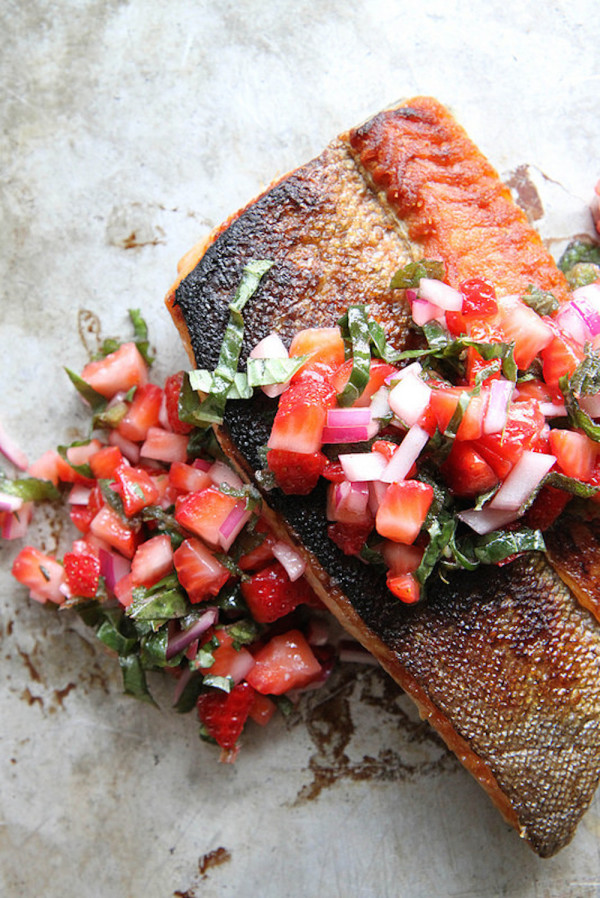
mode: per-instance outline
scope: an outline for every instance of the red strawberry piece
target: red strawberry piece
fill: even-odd
[[[121,497],[126,515],[131,517],[143,508],[156,503],[159,493],[156,485],[153,481],[151,475],[144,469],[123,464],[115,471],[116,490]]]
[[[148,368],[135,343],[131,342],[120,345],[119,349],[100,360],[92,362],[85,366],[81,374],[82,379],[88,383],[94,390],[110,400],[117,392],[128,392],[132,387],[142,385],[147,382]]]
[[[280,562],[276,561],[252,575],[249,580],[242,582],[241,589],[244,598],[255,620],[261,623],[270,623],[290,613],[300,604],[312,603],[314,596],[314,592],[303,576],[292,583]]]
[[[292,383],[285,392],[281,395],[278,408],[268,442],[269,449],[292,451],[309,455],[318,452],[321,446],[323,429],[326,422],[327,410],[335,404],[336,394],[334,387],[325,379],[316,376],[312,377],[307,375]]]
[[[553,524],[561,514],[572,497],[568,492],[549,486],[543,486],[532,504],[527,510],[524,517],[524,521],[527,526],[533,529],[545,530]]]
[[[278,485],[285,494],[307,495],[314,489],[321,475],[325,470],[328,464],[326,456],[321,452],[305,453],[284,449],[270,449],[267,455],[267,463],[269,468],[275,476]]]
[[[339,521],[328,525],[328,537],[347,555],[359,555],[365,543],[367,538],[373,529],[374,521],[363,523],[344,523]]]
[[[49,600],[57,604],[64,602],[65,597],[60,589],[65,577],[63,566],[52,557],[31,546],[26,546],[19,553],[13,562],[12,573],[16,580],[29,588],[31,597],[36,600],[43,603]]]
[[[321,675],[321,666],[304,636],[299,630],[292,630],[274,637],[255,654],[255,666],[247,674],[247,680],[260,694],[280,695],[291,689],[304,687]]]
[[[408,480],[390,484],[377,510],[376,523],[376,528],[380,535],[397,542],[412,544],[421,530],[434,496],[433,488],[429,485],[420,481]]]
[[[498,477],[492,468],[477,452],[469,442],[455,442],[448,457],[441,467],[441,472],[447,484],[455,495],[463,497],[474,497],[491,489],[498,483]]]
[[[199,719],[204,725],[208,733],[223,749],[230,750],[234,748],[241,734],[254,701],[255,691],[248,683],[244,682],[234,687],[229,694],[218,690],[204,693],[198,698],[197,707]]]
[[[174,433],[185,435],[190,434],[194,428],[192,425],[182,421],[179,416],[179,400],[181,389],[183,384],[184,372],[180,371],[167,378],[164,387],[164,394],[167,418],[169,426]]]
[[[100,565],[99,556],[89,544],[82,540],[77,540],[73,543],[71,551],[64,555],[63,563],[68,587],[72,596],[91,598],[95,597],[98,590],[100,574]]]
[[[216,596],[229,577],[229,571],[221,564],[201,541],[193,538],[184,541],[173,554],[173,561],[179,581],[188,594],[191,603],[201,602],[212,596]]]
[[[144,440],[150,427],[157,426],[161,407],[163,392],[160,387],[153,384],[147,384],[137,389],[128,410],[118,426],[118,431],[127,439],[138,443]]]

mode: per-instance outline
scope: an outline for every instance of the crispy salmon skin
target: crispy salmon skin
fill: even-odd
[[[365,303],[398,349],[410,340],[405,309],[389,286],[392,274],[409,260],[424,257],[443,259],[451,285],[473,275],[490,278],[502,295],[525,290],[531,283],[564,299],[569,294],[566,280],[495,172],[445,108],[430,98],[417,98],[385,112],[337,139],[318,157],[277,182],[217,230],[187,259],[166,302],[195,367],[215,367],[232,297],[245,264],[252,259],[268,259],[275,263],[244,310],[245,328],[242,362],[259,339],[276,330],[287,343],[299,328],[333,325],[350,303]],[[384,576],[377,570],[341,553],[328,538],[324,486],[308,496],[290,497],[275,489],[264,495],[267,511],[277,532],[296,545],[308,562],[308,577],[332,612],[372,653],[406,691],[515,828],[540,856],[550,856],[568,843],[595,791],[600,773],[600,629],[543,555],[531,554],[501,568],[485,568],[436,581],[425,604],[405,607],[387,590]],[[255,480],[276,406],[261,394],[246,402],[230,401],[217,437],[246,479]]]

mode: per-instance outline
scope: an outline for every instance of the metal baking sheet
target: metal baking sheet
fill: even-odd
[[[4,4],[0,48],[2,193],[0,419],[31,458],[84,432],[86,418],[62,367],[81,368],[100,337],[127,332],[127,308],[142,308],[158,351],[157,380],[187,363],[162,301],[174,276],[177,259],[200,237],[263,188],[272,178],[316,155],[334,135],[402,97],[425,92],[448,104],[511,186],[556,253],[570,235],[590,229],[588,206],[600,173],[598,100],[600,23],[592,0],[540,5],[494,0],[398,0],[241,0],[216,3],[154,0],[25,0]],[[493,898],[596,898],[600,893],[600,803],[596,798],[571,845],[553,859],[541,861],[509,830],[482,791],[416,714],[401,692],[375,666],[344,666],[322,693],[313,693],[292,719],[249,730],[236,765],[218,765],[215,750],[199,741],[195,719],[170,711],[168,691],[159,689],[159,709],[122,696],[118,666],[69,616],[30,602],[8,575],[18,545],[2,544],[0,605],[0,892],[1,896],[183,898],[260,894],[268,898],[308,896]],[[51,508],[38,514],[33,534],[49,551],[63,547],[69,532]]]

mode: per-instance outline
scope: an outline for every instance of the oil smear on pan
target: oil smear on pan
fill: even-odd
[[[312,779],[303,786],[295,800],[296,805],[318,798],[322,791],[342,781],[405,782],[419,777],[435,775],[458,768],[458,763],[429,725],[420,719],[412,704],[401,690],[383,670],[377,667],[344,665],[333,674],[326,691],[318,691],[301,706],[300,717],[307,729],[314,747],[308,766]]]

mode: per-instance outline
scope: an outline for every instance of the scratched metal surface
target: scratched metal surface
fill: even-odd
[[[449,104],[555,243],[590,226],[586,208],[599,175],[597,110],[599,23],[592,0],[536,5],[509,0],[425,0],[420,4],[379,0],[198,0],[70,0],[9,2],[4,3],[0,51],[2,212],[0,418],[32,459],[47,448],[80,435],[85,419],[60,366],[82,367],[99,336],[124,333],[127,307],[143,307],[160,354],[156,379],[185,362],[162,302],[179,258],[200,236],[257,193],[270,179],[316,154],[334,135],[402,96],[429,92]],[[236,766],[218,766],[214,751],[199,741],[194,720],[171,713],[166,692],[159,711],[123,698],[116,663],[84,637],[71,618],[29,602],[7,573],[18,546],[0,546],[0,895],[5,896],[166,898],[260,893],[267,898],[314,895],[563,898],[600,896],[600,802],[595,799],[572,844],[554,859],[540,862],[506,827],[483,793],[439,743],[392,684],[374,668],[343,668],[324,694],[314,695],[293,721],[250,731]],[[49,550],[63,546],[68,534],[51,509],[38,515],[34,536]]]

